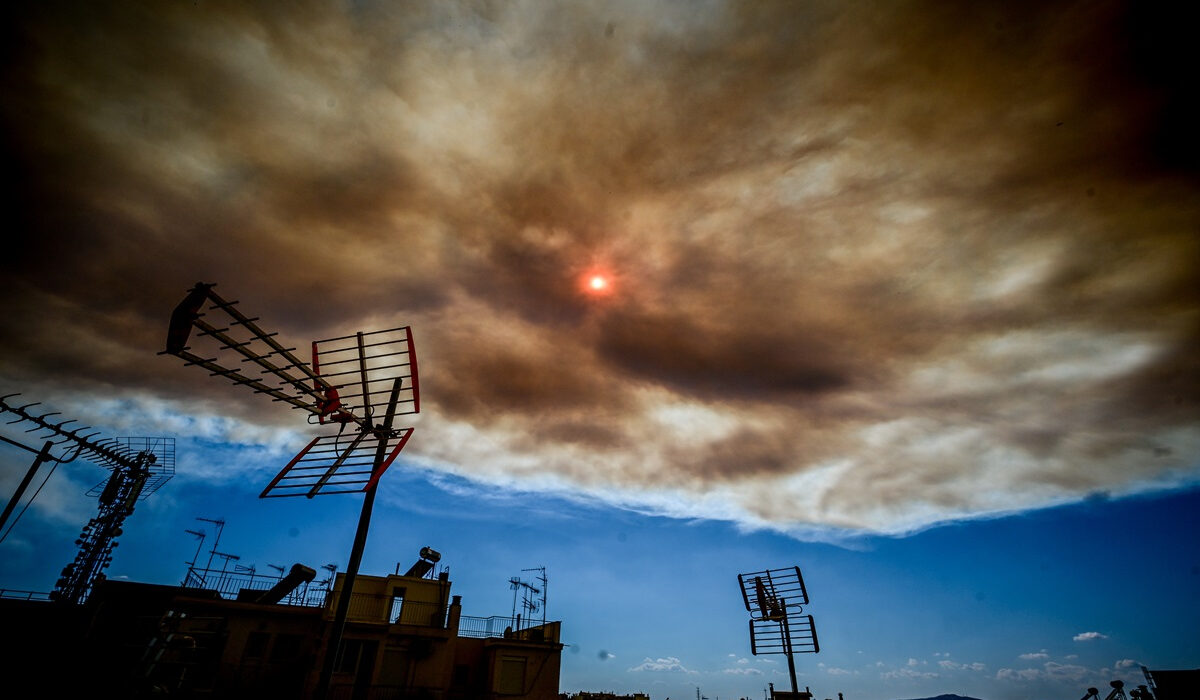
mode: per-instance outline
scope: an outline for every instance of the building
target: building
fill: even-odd
[[[1152,694],[1152,700],[1186,700],[1190,698],[1200,698],[1200,669],[1176,670],[1151,670],[1142,665],[1142,670]],[[1140,691],[1148,686],[1139,686]]]
[[[18,677],[51,698],[87,692],[134,697],[238,698],[245,697],[314,698],[344,577],[338,575],[331,590],[297,590],[297,581],[259,577],[260,588],[241,588],[234,598],[212,589],[115,581],[100,582],[84,605],[74,606],[38,600],[0,600],[0,624],[15,648],[0,660],[11,684]],[[557,700],[561,655],[559,621],[514,630],[509,617],[463,617],[460,597],[451,595],[451,583],[445,573],[433,579],[417,575],[357,576],[351,598],[340,654],[334,661],[328,698],[338,700],[428,699],[433,700]],[[293,567],[292,578],[305,569]]]
[[[583,691],[573,694],[562,694],[559,696],[560,700],[649,700],[649,696],[643,693],[623,694],[619,695],[611,692],[594,692]]]

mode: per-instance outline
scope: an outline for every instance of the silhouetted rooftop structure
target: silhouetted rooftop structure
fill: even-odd
[[[1155,700],[1191,700],[1200,697],[1200,669],[1184,670],[1153,670],[1143,667],[1143,671]]]
[[[0,667],[10,679],[29,679],[46,697],[109,694],[125,697],[266,697],[313,698],[334,619],[334,604],[347,577],[339,574],[330,587],[309,587],[308,594],[289,603],[290,596],[310,583],[315,570],[298,565],[285,577],[256,576],[254,588],[227,586],[226,590],[108,580],[101,582],[84,605],[68,605],[31,598],[0,600],[0,614],[11,637],[21,641],[0,659]],[[508,617],[463,617],[460,596],[451,596],[448,573],[433,578],[399,575],[356,577],[340,653],[336,658],[328,698],[387,697],[434,697],[463,700],[501,695],[513,699],[557,700],[561,653],[559,621],[513,631]]]

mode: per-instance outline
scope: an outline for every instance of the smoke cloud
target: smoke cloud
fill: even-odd
[[[487,482],[560,490],[683,517],[713,517],[795,533],[826,526],[896,533],[938,522],[1196,481],[1199,472],[1200,202],[1195,97],[1185,74],[1194,63],[1181,18],[1119,3],[746,3],[719,2],[449,3],[175,3],[136,6],[46,2],[10,11],[2,77],[9,228],[0,329],[0,381],[8,390],[167,403],[182,413],[222,414],[274,429],[297,416],[156,354],[171,310],[195,281],[209,281],[293,345],[360,329],[411,324],[420,358],[423,410],[406,454],[428,466]],[[588,296],[580,280],[599,269],[613,280],[606,296]]]

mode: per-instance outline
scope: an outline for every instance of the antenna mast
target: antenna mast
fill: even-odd
[[[237,302],[225,300],[213,291],[214,284],[197,283],[171,313],[164,352],[197,366],[308,413],[309,424],[338,424],[337,434],[317,436],[286,465],[261,493],[259,498],[361,492],[364,498],[315,694],[318,699],[327,696],[335,662],[340,649],[353,588],[363,554],[379,478],[399,455],[414,429],[392,427],[396,416],[419,413],[420,403],[416,356],[409,326],[312,341],[311,365],[296,354],[236,307]],[[211,346],[202,355],[188,345],[193,340]],[[239,367],[247,363],[260,370],[261,379]],[[204,317],[210,312],[218,319],[211,323]],[[344,438],[343,434],[349,426],[353,432]]]
[[[207,585],[207,578],[208,574],[211,570],[213,558],[217,555],[217,551],[226,521],[222,518],[214,519],[202,517],[196,517],[196,521],[206,522],[215,526],[217,533],[202,575],[192,569],[192,576],[198,579],[201,588]]]
[[[11,413],[16,417],[7,424],[33,424],[25,432],[46,434],[45,444],[40,452],[10,440],[6,441],[38,454],[33,466],[6,509],[3,518],[7,517],[40,464],[51,459],[57,464],[68,463],[79,457],[111,471],[110,478],[88,491],[87,495],[99,497],[98,514],[89,521],[76,541],[79,550],[74,560],[63,569],[49,598],[63,603],[80,604],[87,598],[95,584],[104,579],[103,571],[108,568],[125,520],[132,513],[137,502],[154,492],[173,476],[175,465],[175,444],[173,438],[156,438],[136,437],[96,439],[99,433],[85,426],[65,428],[75,420],[51,420],[58,412],[32,413],[28,410],[39,404],[14,405],[7,402],[14,394],[0,397],[0,413]],[[61,455],[55,458],[51,453],[55,447],[61,448]]]
[[[746,610],[751,614],[749,623],[752,654],[784,654],[787,658],[792,694],[798,693],[794,657],[794,653],[819,653],[819,647],[812,615],[803,614],[803,606],[810,602],[799,567],[773,569],[737,575]]]
[[[540,583],[541,601],[540,606],[542,614],[540,623],[544,626],[546,618],[546,609],[548,582],[545,566],[530,568],[522,570],[527,572],[532,571],[536,571],[540,573],[536,578]],[[538,591],[535,587],[534,592]]]

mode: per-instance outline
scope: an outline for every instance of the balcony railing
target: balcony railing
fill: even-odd
[[[396,599],[384,594],[353,593],[348,608],[347,619],[361,622],[368,621],[441,629],[445,629],[448,621],[448,607],[434,603]],[[478,617],[462,615],[459,619],[458,636],[476,638],[503,638],[507,636],[528,641],[557,641],[557,621],[512,631],[513,619],[507,616]],[[216,591],[223,599],[236,600],[241,590],[268,590],[281,579],[276,576],[214,570],[189,570],[183,586]],[[326,607],[330,593],[324,581],[301,585],[280,601],[282,605],[310,607]],[[331,604],[326,613],[333,614]],[[399,610],[394,609],[399,601]]]
[[[458,636],[477,638],[489,638],[494,637],[499,638],[505,636],[505,630],[511,628],[513,621],[511,617],[503,616],[480,617],[460,615],[459,629]]]
[[[36,600],[43,601],[50,601],[50,594],[47,592],[42,592],[8,589],[0,589],[0,599]]]
[[[386,621],[391,624],[397,624],[439,628],[446,628],[447,609],[439,604],[420,601],[404,600],[380,594],[352,593],[346,619],[365,621]]]
[[[236,600],[242,590],[265,591],[277,584],[282,577],[273,575],[190,568],[182,585],[187,588],[193,588],[216,591],[225,600]],[[328,593],[326,582],[303,583],[278,602],[282,605],[309,607],[324,607]]]
[[[512,618],[503,616],[482,617],[460,616],[458,636],[462,637],[485,638],[510,638],[524,641],[543,642],[558,642],[560,622],[556,621],[548,621],[543,624],[522,628],[514,631],[510,628],[513,622]]]

